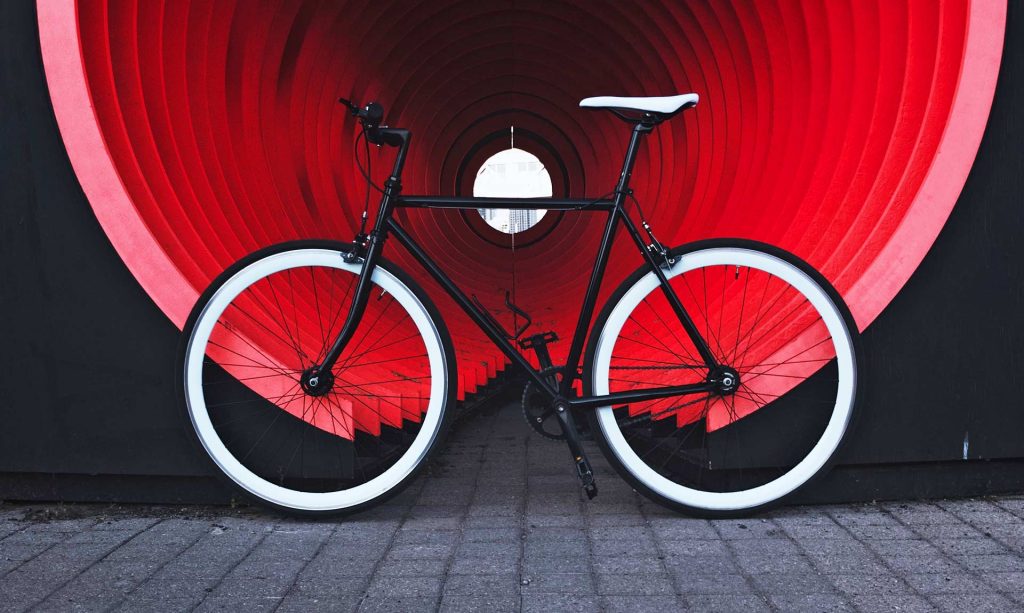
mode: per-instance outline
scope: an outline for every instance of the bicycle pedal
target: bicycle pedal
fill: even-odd
[[[543,347],[550,343],[556,342],[559,338],[555,332],[550,332],[538,333],[524,339],[518,340],[518,343],[522,349],[526,350],[538,347]]]
[[[586,457],[582,455],[574,456],[577,472],[583,488],[590,500],[597,496],[597,488],[592,469]]]

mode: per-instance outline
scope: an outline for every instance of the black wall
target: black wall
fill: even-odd
[[[120,479],[105,493],[79,474],[182,477],[210,474],[185,435],[173,379],[179,334],[133,279],[99,227],[70,167],[51,109],[41,62],[33,2],[0,2],[0,497],[61,495],[73,497],[160,498],[161,494],[137,494],[167,479]],[[994,106],[978,158],[961,197],[935,245],[905,288],[865,333],[868,396],[858,428],[844,454],[843,468],[819,488],[819,498],[874,497],[880,493],[951,493],[1024,486],[1024,472],[1016,462],[962,462],[966,436],[969,459],[1024,459],[1024,377],[1019,374],[1024,362],[1024,209],[1021,205],[1024,170],[1024,132],[1019,109],[1024,108],[1024,6],[1010,2],[1007,41]]]

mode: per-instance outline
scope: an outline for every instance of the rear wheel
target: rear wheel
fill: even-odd
[[[243,259],[217,278],[198,301],[185,327],[181,384],[186,410],[197,441],[223,475],[248,495],[277,509],[306,514],[346,513],[377,503],[400,490],[417,473],[441,439],[453,401],[454,356],[448,335],[434,307],[417,285],[390,262],[382,261],[374,271],[369,303],[354,335],[330,373],[313,389],[302,378],[303,372],[320,362],[344,323],[362,265],[344,262],[338,242],[306,241],[273,246]]]
[[[809,265],[783,250],[750,241],[715,239],[672,250],[673,266],[665,271],[672,288],[723,369],[710,373],[668,302],[654,273],[641,269],[619,287],[596,322],[588,353],[587,382],[593,394],[717,381],[720,387],[714,392],[601,408],[592,413],[596,437],[611,464],[636,488],[658,502],[683,511],[704,516],[732,516],[750,513],[784,499],[827,469],[849,431],[858,398],[859,335],[851,315],[835,289]],[[720,385],[735,375],[739,385]]]

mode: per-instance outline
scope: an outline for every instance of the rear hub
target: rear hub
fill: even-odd
[[[734,394],[740,384],[740,380],[739,373],[733,368],[726,366],[720,366],[711,372],[708,378],[708,382],[715,385],[715,392],[722,395]]]

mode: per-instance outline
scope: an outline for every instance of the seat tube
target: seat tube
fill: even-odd
[[[624,202],[629,189],[629,183],[642,136],[654,129],[652,124],[638,123],[632,131],[630,140],[615,193],[613,208],[609,215],[588,286],[566,364],[567,372],[560,385],[560,393],[569,396],[576,375],[576,369],[582,356],[586,333],[593,318],[593,312],[610,253],[620,214],[625,220]]]

